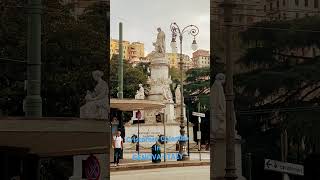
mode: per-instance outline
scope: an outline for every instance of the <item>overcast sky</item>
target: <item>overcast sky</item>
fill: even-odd
[[[166,33],[166,51],[171,52],[170,44],[171,38],[170,23],[175,22],[179,25],[181,29],[186,26],[192,24],[197,25],[200,31],[196,39],[198,44],[198,48],[208,50],[210,49],[210,0],[111,0],[111,13],[110,17],[111,29],[111,38],[115,39],[119,39],[119,22],[123,22],[123,40],[127,40],[131,42],[135,41],[139,41],[145,44],[145,55],[146,55],[155,49],[152,43],[156,41],[157,29],[155,28],[160,27]],[[183,43],[183,53],[191,56],[192,54],[191,45],[193,40],[192,36],[185,33]]]

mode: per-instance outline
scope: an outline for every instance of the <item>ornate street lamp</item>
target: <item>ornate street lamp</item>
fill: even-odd
[[[180,44],[180,63],[179,61],[180,67],[181,78],[180,81],[181,100],[180,121],[180,133],[181,137],[179,143],[179,152],[182,156],[182,159],[179,160],[185,160],[189,157],[188,156],[186,152],[186,141],[185,137],[184,112],[184,102],[183,91],[184,93],[183,86],[183,67],[184,61],[183,63],[182,48],[183,36],[185,32],[188,32],[188,34],[193,36],[194,39],[192,44],[191,47],[194,52],[197,48],[197,44],[195,38],[198,35],[199,31],[198,27],[194,25],[189,25],[185,27],[181,30],[179,26],[178,26],[175,22],[170,25],[170,27],[172,34],[172,40],[170,45],[174,53],[177,53],[177,50],[176,37],[179,36]]]

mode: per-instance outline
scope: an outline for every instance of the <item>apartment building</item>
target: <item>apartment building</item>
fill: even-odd
[[[297,19],[306,17],[315,16],[320,16],[320,8],[319,4],[320,0],[264,0],[264,11],[266,14],[266,20],[273,21],[281,21]],[[296,57],[296,63],[302,62],[306,59],[315,57],[316,56],[320,56],[320,49],[314,45],[309,47],[305,47],[294,49],[284,51],[283,54],[287,54],[289,56]]]
[[[73,13],[76,17],[82,14],[83,14],[84,10],[95,3],[97,3],[100,1],[98,0],[62,0],[62,3],[65,4],[72,4],[74,8],[73,11]]]
[[[167,58],[169,62],[170,67],[179,68],[180,68],[179,61],[180,63],[180,54],[178,53],[166,53]],[[184,54],[182,54],[182,58],[184,63],[184,67],[185,69],[189,69],[193,67],[193,65],[191,59],[188,55]]]
[[[140,42],[134,42],[130,44],[129,43],[129,47],[128,51],[129,55],[129,59],[138,58],[144,57],[145,56],[144,49],[144,44]]]
[[[140,42],[134,42],[130,43],[129,41],[124,41],[123,39],[122,43],[123,49],[123,58],[130,61],[133,59],[138,59],[144,57],[145,57],[144,48],[144,44]],[[119,41],[115,39],[111,39],[110,42],[110,60],[114,54],[119,54]]]
[[[263,20],[265,19],[265,13],[263,10],[262,2],[259,0],[234,0],[236,1],[232,1],[236,4],[236,6],[233,10],[233,27],[235,27],[238,31],[245,30],[247,26]],[[213,2],[212,1],[211,10],[211,24],[213,25],[213,29],[216,31],[223,31],[224,27],[224,9],[219,6],[223,3],[223,0],[218,0]]]
[[[193,54],[192,60],[194,64],[195,67],[198,68],[209,67],[210,65],[210,52],[206,50],[200,50],[202,49],[195,51]]]
[[[287,20],[311,16],[318,15],[320,14],[320,10],[319,5],[320,0],[264,0],[263,7],[265,13],[267,17],[267,20]]]
[[[110,42],[110,60],[114,54],[119,54],[119,41],[115,39],[111,39]],[[129,41],[122,41],[123,53],[122,51],[123,55],[123,58],[127,60],[129,59],[129,55],[130,55],[129,51],[129,47],[130,43]]]

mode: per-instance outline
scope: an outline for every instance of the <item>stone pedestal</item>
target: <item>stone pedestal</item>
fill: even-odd
[[[172,84],[171,79],[169,79],[169,66],[168,61],[166,57],[156,57],[158,58],[153,58],[150,65],[151,73],[150,79],[148,80],[148,84],[150,84],[150,88],[149,94],[147,98],[149,100],[159,101],[163,101],[164,100],[163,91],[163,87]]]
[[[155,123],[153,124],[140,124],[139,130],[140,132],[140,138],[149,138],[151,137],[155,139],[158,139],[158,135],[162,134],[163,136],[164,132],[164,127],[162,123]],[[166,136],[171,139],[170,143],[169,141],[167,147],[171,146],[173,147],[174,146],[176,142],[172,140],[177,137],[180,137],[180,124],[178,123],[167,123],[165,127],[166,129]],[[134,135],[138,135],[138,125],[136,124],[127,124],[125,125],[126,133],[126,137],[124,138],[130,138]],[[151,146],[156,142],[140,142],[141,150],[142,153],[144,150],[149,153]],[[131,151],[135,151],[135,146],[130,142],[125,142],[124,144],[124,148],[126,152]],[[193,126],[190,122],[189,126],[190,144],[194,143],[193,138]],[[188,128],[186,126],[185,128],[186,130]]]
[[[167,118],[166,124],[167,123],[175,123],[175,118],[176,116],[174,108],[174,103],[168,102],[164,104],[166,105],[165,109],[165,116],[167,116],[163,118]]]
[[[181,104],[176,104],[175,107],[175,112],[176,122],[180,123],[181,106]],[[183,108],[183,110],[184,122],[187,123],[186,111],[186,107],[184,103]]]
[[[214,143],[212,147],[213,147],[213,150],[211,154],[211,161],[212,159],[211,166],[211,170],[212,174],[210,179],[213,180],[224,180],[226,164],[226,147],[225,136],[221,134],[217,135],[216,135],[211,143]],[[237,180],[245,180],[246,178],[242,176],[242,169],[241,148],[241,138],[237,137],[235,141],[235,164],[236,168]]]

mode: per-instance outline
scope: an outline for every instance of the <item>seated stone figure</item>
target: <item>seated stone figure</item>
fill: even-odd
[[[98,83],[95,87],[93,92],[87,91],[87,93],[85,97],[86,103],[86,104],[81,107],[80,110],[80,118],[84,118],[103,119],[107,119],[108,115],[107,105],[108,101],[108,86],[106,82],[102,79],[103,73],[104,72],[96,70],[92,72],[93,79]]]
[[[139,90],[137,90],[135,97],[135,99],[145,99],[144,89],[142,85],[143,84],[139,84]]]

